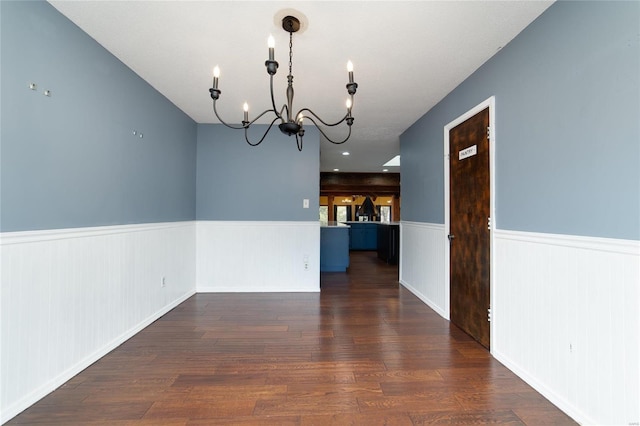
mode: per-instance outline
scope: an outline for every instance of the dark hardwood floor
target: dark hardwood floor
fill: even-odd
[[[461,424],[501,423],[506,424],[575,424],[572,420],[493,358],[484,348],[430,309],[397,282],[397,268],[378,261],[374,252],[353,252],[349,273],[323,273],[321,293],[243,294],[196,294],[7,424],[106,425],[136,424],[157,425],[376,425]]]

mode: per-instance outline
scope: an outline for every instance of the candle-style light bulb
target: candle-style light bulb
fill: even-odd
[[[273,61],[274,59],[274,53],[275,41],[272,35],[270,35],[268,39],[269,57],[269,61]]]
[[[353,71],[353,63],[349,60],[347,64],[347,68],[349,76],[349,83],[353,83],[354,82]]]
[[[247,122],[248,122],[248,112],[249,108],[248,103],[245,102],[243,105],[244,117],[244,121]]]
[[[346,106],[349,111],[350,111],[352,106],[352,102],[351,99],[347,99],[346,102]]]
[[[216,89],[218,88],[218,79],[220,74],[220,70],[218,66],[217,65],[214,67],[213,74],[213,88]]]

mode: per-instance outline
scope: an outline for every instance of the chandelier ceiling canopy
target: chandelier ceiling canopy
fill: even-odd
[[[213,111],[220,122],[231,129],[244,130],[246,142],[252,146],[257,146],[263,141],[275,123],[279,122],[278,126],[281,132],[289,136],[295,136],[297,148],[300,152],[303,146],[304,126],[303,121],[307,119],[316,126],[322,135],[330,142],[334,144],[341,144],[347,141],[351,135],[351,127],[354,121],[352,114],[353,101],[358,85],[354,80],[353,73],[353,66],[350,60],[347,64],[348,80],[346,87],[349,96],[346,102],[346,114],[337,122],[326,122],[310,109],[305,107],[294,113],[293,104],[294,99],[293,76],[292,70],[293,66],[293,34],[300,29],[300,20],[293,16],[285,16],[282,20],[282,28],[289,33],[289,73],[287,77],[288,83],[286,91],[286,103],[278,111],[276,104],[273,89],[273,77],[277,72],[279,65],[275,58],[274,38],[269,35],[268,44],[268,58],[265,62],[265,66],[270,79],[270,94],[272,108],[264,111],[251,120],[249,118],[249,107],[245,101],[243,108],[244,114],[241,126],[231,125],[224,121],[219,115],[216,107],[216,103],[222,93],[219,87],[220,68],[216,66],[213,73],[213,87],[208,90],[213,101]],[[256,121],[269,113],[273,114],[274,118],[260,139],[254,142],[250,141],[248,134],[249,127]],[[349,131],[343,140],[332,140],[323,130],[322,126],[331,127],[338,126],[345,122]]]

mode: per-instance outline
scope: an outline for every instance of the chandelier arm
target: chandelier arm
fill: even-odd
[[[331,143],[336,145],[345,143],[350,137],[351,135],[351,126],[348,126],[349,130],[347,135],[346,138],[341,141],[335,141],[328,137],[327,135],[313,118],[309,116],[305,116],[305,118],[308,118],[316,127],[325,138]]]
[[[296,117],[299,117],[301,113],[305,112],[305,111],[310,113],[314,117],[324,125],[330,127],[336,126],[344,122],[349,116],[349,112],[347,112],[343,118],[337,122],[333,123],[328,123],[321,119],[318,115],[308,108],[303,108],[297,113]],[[305,116],[305,117],[309,117],[311,120],[311,117],[306,115]]]
[[[288,108],[287,104],[283,104],[283,106],[281,109],[280,113],[280,117],[283,123],[285,122],[284,118],[282,117],[282,113],[286,111],[286,113],[289,120],[290,118],[290,112]]]
[[[223,121],[219,115],[217,111],[216,105],[216,101],[214,99],[213,104],[213,109],[216,116],[221,123],[226,126],[232,129],[236,129],[237,130],[242,129],[245,127],[243,126],[238,127],[236,126],[230,125]]]
[[[266,136],[269,132],[273,125],[278,119],[276,116],[275,120],[274,118],[271,123],[259,141],[255,143],[250,142],[248,138],[248,126],[244,128],[245,132],[245,139],[248,144],[253,147],[257,146],[261,143],[262,143]],[[265,112],[265,113],[269,111],[270,110],[266,111]]]
[[[216,102],[214,100],[213,105],[214,109],[214,113],[221,123],[228,127],[232,129],[239,130],[244,128],[245,129],[249,127],[252,124],[259,119],[264,115],[270,112],[274,112],[277,116],[277,111],[269,109],[264,111],[250,122],[242,122],[245,123],[244,125],[239,127],[237,126],[230,125],[222,120],[220,116],[218,115],[216,106]],[[278,118],[278,116],[277,118],[276,116],[276,121]],[[272,124],[273,126],[273,121]]]
[[[264,115],[270,112],[274,112],[276,114],[276,118],[274,121],[278,119],[280,119],[279,118],[276,111],[271,109],[269,109],[264,111],[251,121],[249,122],[243,122],[246,123],[245,129],[246,128],[247,128],[252,124],[259,119]]]
[[[298,134],[295,135],[296,139],[296,142],[298,151],[300,152],[302,151],[303,143],[303,138],[301,135],[299,138]]]

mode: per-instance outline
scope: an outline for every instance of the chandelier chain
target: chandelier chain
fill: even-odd
[[[292,75],[292,34],[294,33],[290,32],[289,53],[289,74]]]

